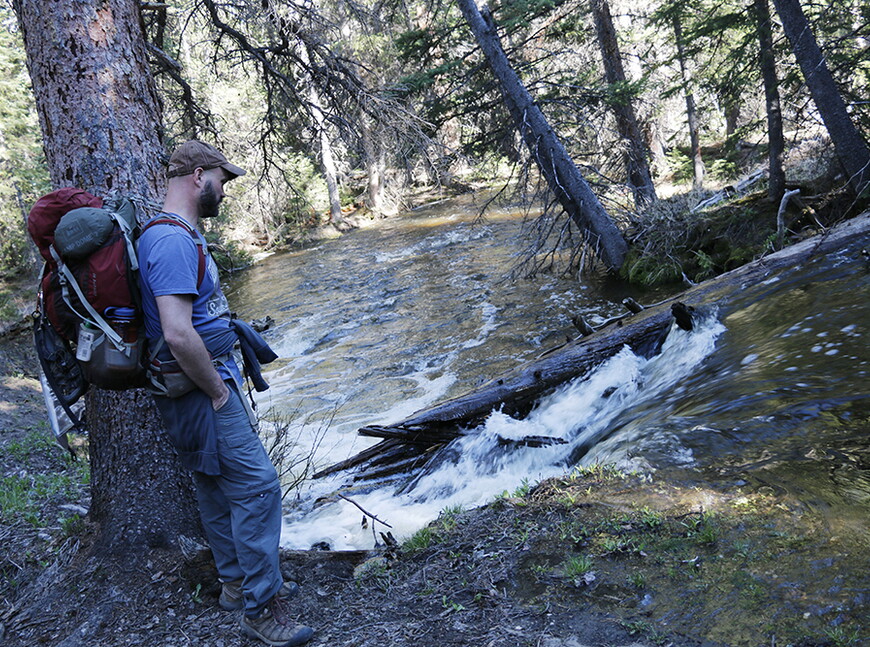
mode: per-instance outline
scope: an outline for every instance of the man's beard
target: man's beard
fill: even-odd
[[[219,207],[220,201],[214,189],[212,181],[207,181],[199,198],[199,212],[200,218],[212,218],[219,216]]]

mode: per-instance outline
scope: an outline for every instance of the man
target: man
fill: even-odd
[[[287,599],[299,589],[294,582],[282,582],[278,552],[281,524],[281,493],[277,474],[266,453],[239,388],[240,374],[231,354],[237,337],[229,321],[229,307],[220,287],[217,270],[198,228],[201,219],[217,216],[227,182],[246,173],[209,144],[193,140],[182,145],[170,156],[167,191],[162,213],[146,224],[138,243],[140,282],[147,337],[168,380],[170,366],[189,386],[167,396],[154,395],[172,444],[184,465],[193,471],[201,517],[222,584],[220,605],[227,610],[244,608],[242,632],[273,646],[301,645],[312,637],[313,631],[292,621]]]

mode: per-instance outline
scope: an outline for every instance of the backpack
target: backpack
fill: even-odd
[[[57,437],[72,427],[83,433],[84,427],[72,407],[92,384],[100,388],[118,390],[148,386],[150,358],[145,353],[144,323],[138,284],[138,264],[135,245],[143,230],[139,223],[147,219],[144,201],[123,197],[105,201],[81,189],[63,188],[43,196],[35,203],[28,216],[28,232],[45,260],[34,315],[34,340],[42,371],[50,420]],[[167,215],[150,221],[146,227],[156,224],[172,224],[186,229],[195,240],[199,254],[197,286],[201,285],[205,274],[206,258],[201,239],[185,220]],[[52,411],[51,402],[56,402],[61,409]]]

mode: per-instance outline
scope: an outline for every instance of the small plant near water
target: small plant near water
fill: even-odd
[[[454,529],[458,524],[457,516],[463,511],[463,507],[459,504],[454,506],[449,506],[444,508],[441,512],[438,519],[443,530],[448,532]]]
[[[715,516],[711,513],[702,510],[696,515],[690,517],[682,523],[687,529],[687,536],[695,538],[700,543],[704,545],[712,545],[717,542],[719,535],[719,528]]]
[[[560,540],[565,541],[569,540],[574,543],[580,543],[585,541],[589,536],[589,531],[584,525],[577,521],[573,520],[568,520],[560,523],[558,527],[559,535]]]
[[[11,292],[4,290],[0,290],[0,319],[7,320],[14,320],[18,315],[18,309],[15,305],[13,295]]]
[[[433,544],[436,538],[435,534],[430,527],[424,527],[417,531],[402,544],[403,551],[411,553],[426,549]]]
[[[31,458],[36,452],[53,453],[57,448],[47,432],[43,431],[31,431],[21,439],[12,441],[5,445],[4,451],[8,457],[20,463],[24,462]]]
[[[77,514],[73,514],[72,516],[63,518],[60,520],[61,526],[64,536],[68,537],[72,537],[80,535],[84,532],[86,526],[83,518]]]
[[[750,542],[746,541],[735,541],[733,547],[734,545],[735,554],[739,557],[744,559],[748,559],[751,555],[751,546]]]
[[[570,480],[574,480],[586,478],[593,478],[600,481],[618,479],[624,479],[626,475],[613,464],[596,463],[586,466],[576,466],[569,477]]]
[[[388,591],[392,582],[392,572],[384,558],[381,557],[368,560],[355,569],[354,577],[357,586],[360,587],[365,583],[372,585],[384,592]]]
[[[631,552],[634,548],[632,541],[629,539],[625,539],[618,537],[606,537],[601,541],[600,548],[604,554],[610,554],[627,552]]]
[[[448,599],[446,595],[442,595],[442,607],[448,610],[448,611],[457,612],[465,610],[464,606],[454,601]]]
[[[287,497],[292,491],[298,495],[299,486],[314,472],[314,456],[327,432],[335,414],[335,409],[314,428],[308,425],[297,422],[298,410],[290,413],[284,413],[273,407],[264,413],[261,419],[261,428],[263,432],[264,444],[271,461],[275,465],[282,487],[282,499]],[[300,447],[310,447],[301,451]]]
[[[666,637],[656,630],[654,626],[650,623],[645,621],[628,621],[621,624],[631,636],[644,635],[656,645],[661,645],[667,642]]]
[[[514,537],[519,545],[525,544],[529,539],[533,530],[537,530],[538,526],[533,522],[525,522],[521,524],[517,523],[517,527],[514,534]]]
[[[646,586],[646,578],[644,574],[640,572],[636,572],[630,574],[627,579],[629,585],[635,588],[641,589]]]
[[[661,526],[664,521],[664,516],[659,512],[646,507],[640,509],[640,523],[645,527],[651,529],[655,529]]]
[[[524,478],[519,486],[514,490],[513,495],[514,498],[525,498],[531,492],[532,486],[528,479]]]
[[[572,557],[564,563],[563,569],[566,577],[573,579],[581,577],[585,575],[591,571],[593,566],[593,561],[591,557],[584,555]]]
[[[649,622],[643,621],[627,621],[622,623],[621,623],[624,629],[632,636],[644,634],[651,630],[652,626]]]
[[[43,515],[46,501],[58,496],[71,500],[77,499],[82,483],[79,479],[65,472],[59,473],[31,474],[22,476],[14,475],[0,478],[0,518],[6,523],[11,523],[16,517],[36,527],[44,525]]]
[[[530,570],[534,573],[538,575],[547,575],[550,573],[550,569],[546,566],[542,564],[535,564],[530,567]]]

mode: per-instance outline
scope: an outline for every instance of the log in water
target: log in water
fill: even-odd
[[[358,431],[360,435],[384,438],[380,443],[346,460],[319,471],[314,477],[318,478],[356,467],[355,479],[374,479],[414,470],[428,463],[440,449],[457,437],[474,431],[492,411],[499,410],[514,417],[522,417],[530,411],[538,400],[562,384],[591,370],[627,346],[638,356],[650,357],[658,352],[674,322],[684,330],[690,329],[693,314],[715,306],[722,313],[727,312],[728,300],[748,286],[759,284],[781,270],[799,266],[815,256],[834,252],[870,231],[870,216],[865,215],[842,224],[822,235],[809,239],[698,285],[673,298],[650,307],[634,309],[630,318],[620,317],[592,333],[543,354],[536,360],[523,364],[467,393],[422,410],[399,422],[388,426],[365,426]],[[540,437],[509,441],[521,446],[548,446],[559,440]]]

